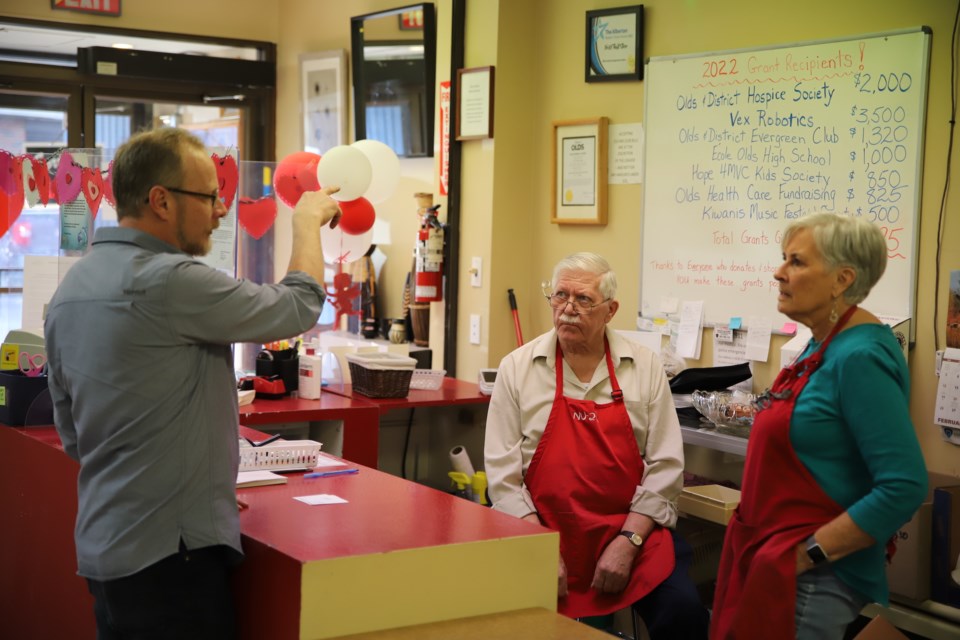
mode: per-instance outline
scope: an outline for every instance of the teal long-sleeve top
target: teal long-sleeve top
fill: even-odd
[[[926,467],[909,413],[909,372],[898,342],[889,327],[877,323],[853,326],[837,334],[825,352],[821,366],[811,377],[797,400],[790,428],[790,438],[798,457],[829,496],[845,509],[856,524],[875,539],[875,544],[836,561],[833,566],[837,576],[849,586],[878,603],[888,604],[888,592],[885,573],[885,544],[900,526],[909,520],[925,498],[927,490]],[[811,343],[800,358],[809,357],[819,346]]]

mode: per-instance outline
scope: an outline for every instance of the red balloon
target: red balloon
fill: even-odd
[[[343,201],[339,203],[342,214],[339,225],[344,233],[354,235],[359,235],[364,233],[371,229],[375,221],[375,211],[373,205],[362,197],[351,201]]]
[[[320,186],[316,175],[316,167],[321,158],[318,154],[307,152],[296,152],[285,157],[277,166],[273,182],[275,192],[282,202],[291,208],[295,206],[304,192],[319,190]]]

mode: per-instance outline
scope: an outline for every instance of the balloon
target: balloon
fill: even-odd
[[[354,235],[359,235],[371,230],[375,221],[375,212],[374,208],[366,198],[361,197],[356,200],[341,202],[340,207],[342,215],[338,226],[343,229],[345,234]]]
[[[303,192],[319,190],[320,186],[316,176],[316,168],[321,158],[318,154],[307,152],[296,152],[285,157],[277,166],[274,176],[274,190],[282,202],[291,208],[295,207]]]
[[[376,140],[367,139],[355,142],[351,146],[361,151],[369,159],[372,169],[372,178],[370,186],[364,194],[365,198],[372,203],[378,203],[384,201],[394,193],[399,182],[400,176],[400,162],[394,151],[388,145]]]
[[[331,196],[337,201],[348,201],[355,200],[364,195],[370,185],[372,177],[372,165],[365,154],[352,146],[341,145],[332,148],[324,154],[317,166],[317,178],[320,184],[326,186],[339,186],[341,191]]]
[[[328,264],[347,263],[360,259],[369,249],[372,243],[372,229],[359,235],[352,235],[343,232],[339,224],[334,230],[327,224],[321,228],[321,238],[322,248],[325,260]]]

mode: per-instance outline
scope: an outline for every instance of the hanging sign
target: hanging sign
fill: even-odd
[[[67,10],[111,16],[121,16],[121,0],[51,0],[51,7],[55,10]]]

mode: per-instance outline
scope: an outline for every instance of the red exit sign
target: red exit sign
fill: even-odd
[[[400,13],[400,30],[423,30],[423,10],[414,10]]]
[[[102,15],[117,16],[121,15],[121,0],[51,0],[52,8],[56,10],[65,10],[78,11]]]

